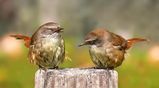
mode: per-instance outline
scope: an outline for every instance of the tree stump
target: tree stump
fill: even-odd
[[[97,69],[90,69],[74,68],[70,68],[68,69],[49,69],[45,71],[43,70],[38,70],[35,75],[35,88],[118,88],[118,74],[115,70]]]

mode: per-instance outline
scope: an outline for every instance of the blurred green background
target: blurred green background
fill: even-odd
[[[38,27],[40,25],[44,23],[49,21],[53,21],[58,23],[65,28],[63,35],[65,39],[66,46],[66,50],[68,55],[73,61],[66,61],[60,66],[65,68],[72,67],[90,67],[94,66],[90,58],[88,51],[88,47],[77,48],[77,45],[82,42],[84,37],[87,33],[95,28],[105,28],[113,32],[121,35],[127,39],[133,37],[140,37],[149,39],[151,41],[148,43],[141,43],[136,45],[131,49],[127,52],[125,61],[122,65],[116,69],[119,75],[119,88],[159,88],[159,42],[159,36],[158,32],[159,26],[159,0],[0,0],[0,88],[34,88],[34,75],[38,67],[29,63],[27,56],[28,54],[28,49],[24,46],[22,41],[18,41],[8,36],[10,34],[17,33],[31,36]]]

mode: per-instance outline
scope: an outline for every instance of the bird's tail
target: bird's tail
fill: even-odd
[[[27,48],[29,48],[31,39],[30,37],[19,34],[12,34],[14,35],[10,35],[10,36],[20,40],[24,40],[25,43],[24,43]]]
[[[127,45],[126,49],[129,49],[131,47],[133,47],[131,46],[139,42],[148,41],[147,39],[137,38],[132,38],[127,40]]]

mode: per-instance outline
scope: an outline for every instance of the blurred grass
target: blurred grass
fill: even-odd
[[[24,54],[23,52],[22,56],[15,58],[14,59],[10,57],[2,52],[0,52],[0,88],[33,88],[34,80],[34,74],[36,70],[36,66],[31,65],[27,59],[27,52],[25,51],[27,51],[24,47]]]
[[[121,66],[116,69],[118,71],[119,77],[119,88],[158,88],[159,86],[158,82],[159,80],[158,76],[159,72],[159,67],[148,62],[146,54],[148,53],[143,51],[145,50],[136,49],[136,48],[130,51],[126,57],[126,58],[124,62]],[[24,47],[22,47],[23,51],[22,55],[13,59],[14,58],[10,57],[1,51],[0,52],[0,88],[33,88],[34,86],[34,75],[37,69],[37,66],[30,64],[27,58],[27,54],[28,50]],[[77,46],[73,41],[73,40],[69,39],[71,40],[66,41],[66,49],[68,53],[68,54],[72,60],[73,61],[66,61],[60,66],[64,68],[73,67],[88,67],[93,66],[93,62],[92,64],[88,51],[88,49],[87,47],[79,48]]]
[[[159,83],[158,85],[159,77],[158,79],[159,70],[158,66],[153,64],[153,63],[148,62],[148,61],[146,57],[146,52],[143,51],[145,50],[134,49],[130,52],[131,54],[132,55],[127,58],[126,59],[121,67],[117,68],[117,69],[119,76],[119,88],[159,88]]]

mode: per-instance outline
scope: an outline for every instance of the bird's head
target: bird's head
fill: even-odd
[[[91,45],[99,45],[103,44],[103,43],[107,38],[108,40],[109,34],[109,32],[107,30],[103,29],[96,29],[87,34],[85,38],[83,43],[78,46]]]

